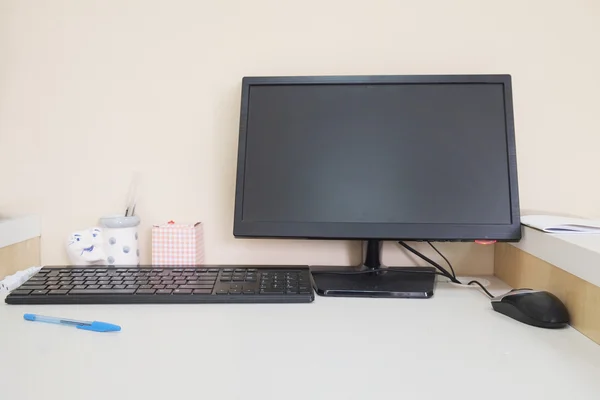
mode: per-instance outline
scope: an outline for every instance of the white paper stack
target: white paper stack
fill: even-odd
[[[531,227],[548,233],[563,234],[568,234],[577,233],[586,234],[595,233],[600,234],[600,220],[593,220],[580,218],[546,215],[530,215],[528,216],[521,216],[521,223]]]

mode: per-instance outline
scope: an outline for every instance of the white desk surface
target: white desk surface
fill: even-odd
[[[382,398],[407,399],[574,399],[600,399],[600,347],[572,328],[561,330],[545,330],[525,325],[492,311],[488,298],[476,290],[438,284],[435,297],[427,300],[387,299],[317,298],[313,304],[241,305],[98,305],[76,306],[19,306],[0,304],[0,398],[9,400],[32,399],[68,400],[79,399],[368,399]],[[115,333],[95,333],[57,325],[23,321],[25,312],[79,319],[103,321],[120,324],[123,331]]]

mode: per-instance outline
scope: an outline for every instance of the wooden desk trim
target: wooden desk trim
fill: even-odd
[[[40,237],[34,237],[34,238],[0,248],[0,279],[1,279],[18,271],[34,266],[40,266],[41,264]]]
[[[564,302],[571,316],[571,325],[580,332],[600,345],[600,287],[590,283],[555,266],[507,243],[500,243],[495,245],[494,266],[494,274],[513,288],[526,287],[550,291]]]

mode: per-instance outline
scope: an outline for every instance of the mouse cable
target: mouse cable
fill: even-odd
[[[456,278],[456,275],[454,270],[453,267],[448,259],[430,242],[428,241],[427,243],[444,259],[450,268],[452,272],[454,277]],[[488,297],[493,298],[495,297],[478,281],[476,280],[471,280],[471,281],[466,284],[469,285],[475,285],[479,286]]]
[[[442,275],[449,279],[453,283],[461,284],[461,282],[456,278],[453,275],[440,265],[434,261],[418,251],[404,242],[402,241],[398,241],[399,246],[400,245],[412,253],[428,263],[433,266],[440,271],[441,271]]]
[[[438,269],[443,272],[437,274],[447,277],[451,282],[462,285],[463,283],[459,281],[456,277],[455,272],[450,262],[433,244],[428,241],[429,245],[447,262],[449,266],[452,271],[452,275],[438,264],[407,244],[401,241],[397,242],[411,252]],[[490,299],[495,297],[479,282],[475,280],[471,280],[467,285],[476,285],[480,287]]]
[[[474,284],[480,287],[485,293],[488,297],[493,298],[495,297],[479,282],[475,280],[471,280],[467,285],[472,285]]]
[[[451,271],[454,278],[456,278],[456,274],[454,269],[452,265],[448,259],[431,243],[433,242],[428,241],[427,242],[437,253],[439,255],[445,260],[449,267]]]

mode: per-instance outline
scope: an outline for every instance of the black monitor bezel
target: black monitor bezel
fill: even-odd
[[[242,84],[240,122],[235,199],[234,222],[234,237],[263,238],[298,238],[344,240],[365,240],[369,239],[388,240],[470,241],[489,240],[512,242],[521,240],[520,214],[517,173],[517,167],[512,94],[512,81],[510,75],[383,75],[379,76],[327,76],[243,77]],[[392,83],[445,83],[502,84],[504,89],[505,115],[506,120],[511,214],[511,224],[437,224],[373,223],[321,223],[309,222],[305,223],[291,222],[284,223],[247,221],[242,220],[246,150],[247,121],[250,89],[252,86],[267,85],[387,84]]]

